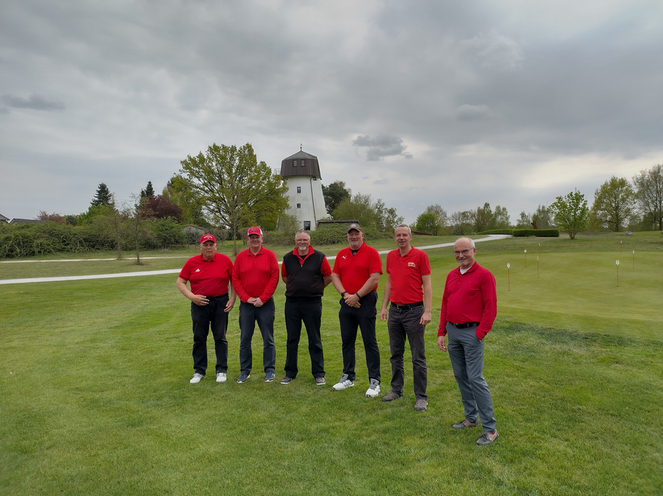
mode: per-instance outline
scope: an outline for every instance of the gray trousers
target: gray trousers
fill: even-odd
[[[396,393],[402,395],[404,383],[404,360],[405,340],[409,341],[412,359],[414,390],[416,399],[427,399],[426,389],[427,385],[427,371],[424,336],[425,326],[419,323],[424,310],[424,306],[401,310],[391,304],[389,311],[388,324],[391,356],[390,360],[392,368],[391,390]]]
[[[463,329],[458,329],[450,323],[446,323],[446,327],[448,339],[448,350],[455,378],[460,390],[466,420],[476,422],[480,418],[484,432],[491,433],[495,430],[496,421],[494,417],[492,399],[489,389],[483,376],[483,364],[484,342],[478,340],[475,333],[476,326]]]

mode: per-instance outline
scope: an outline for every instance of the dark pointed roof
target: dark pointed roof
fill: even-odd
[[[298,152],[284,159],[283,159],[281,167],[281,176],[285,178],[287,177],[300,176],[309,176],[321,179],[320,169],[318,159],[316,156],[305,152],[300,149]]]

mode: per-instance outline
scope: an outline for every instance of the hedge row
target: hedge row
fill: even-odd
[[[511,234],[515,237],[526,237],[530,236],[541,237],[559,237],[559,229],[513,229]]]

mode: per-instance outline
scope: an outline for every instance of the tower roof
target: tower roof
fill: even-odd
[[[298,152],[282,160],[281,171],[281,176],[285,178],[287,177],[300,176],[309,176],[321,179],[320,169],[318,159],[317,157],[301,150]]]

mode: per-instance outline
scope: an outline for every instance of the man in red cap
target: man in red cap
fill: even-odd
[[[236,257],[232,276],[233,286],[240,300],[239,324],[241,333],[239,358],[240,362],[240,375],[236,382],[242,384],[249,378],[252,367],[252,350],[251,345],[256,322],[258,323],[263,339],[263,366],[265,373],[265,382],[273,382],[275,375],[275,362],[276,354],[274,342],[274,335],[275,305],[272,297],[278,284],[279,271],[278,264],[275,254],[262,246],[263,238],[262,230],[256,226],[249,228],[247,233],[249,248],[239,253]]]
[[[201,254],[190,258],[179,273],[176,283],[178,290],[191,301],[191,315],[193,323],[193,350],[194,374],[189,383],[198,384],[206,374],[207,362],[207,341],[210,325],[215,342],[216,364],[216,382],[225,382],[227,378],[227,363],[228,347],[226,337],[228,322],[228,314],[234,306],[236,296],[230,281],[233,271],[233,264],[226,255],[216,253],[217,244],[214,235],[204,234],[200,240]],[[191,289],[186,286],[189,282]]]

